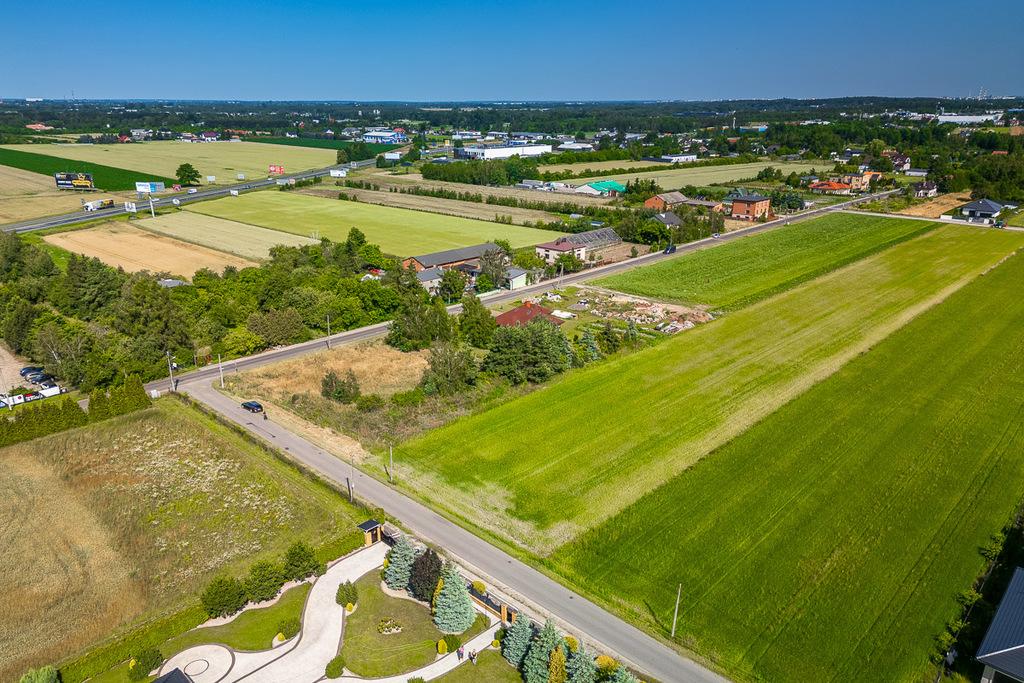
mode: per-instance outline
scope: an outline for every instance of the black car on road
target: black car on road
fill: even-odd
[[[262,405],[258,402],[254,401],[246,401],[241,404],[241,407],[248,411],[252,413],[262,413],[264,409]]]

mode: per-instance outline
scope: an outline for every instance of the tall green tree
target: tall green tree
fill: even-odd
[[[194,185],[199,183],[201,176],[200,172],[191,164],[186,162],[179,165],[175,172],[175,176],[181,185]]]
[[[522,666],[534,634],[534,626],[531,620],[520,612],[513,624],[509,627],[501,641],[502,656],[513,666],[518,670]]]
[[[577,651],[570,654],[567,664],[567,673],[568,683],[596,683],[598,675],[597,667],[593,657],[585,651],[584,645],[581,642]]]
[[[548,683],[567,683],[566,657],[563,649],[563,645],[559,643],[552,652],[549,660],[548,675]]]
[[[442,569],[442,563],[436,552],[429,548],[425,552],[415,558],[412,566],[410,580],[410,589],[413,596],[423,602],[430,602],[436,589]]]
[[[447,565],[442,575],[443,584],[434,605],[434,622],[438,629],[444,633],[453,634],[464,633],[473,623],[476,615],[465,582],[453,566]]]
[[[441,342],[430,348],[429,365],[423,379],[423,385],[425,393],[446,396],[458,393],[475,383],[478,370],[472,352],[464,344]]]
[[[59,677],[57,669],[50,665],[46,665],[37,669],[32,669],[27,672],[19,679],[19,683],[59,683]]]
[[[296,541],[286,550],[283,566],[283,573],[285,578],[291,580],[300,580],[313,575],[319,576],[324,573],[325,569],[324,563],[317,559],[315,552],[309,545],[301,541]]]
[[[459,330],[468,343],[477,348],[485,349],[489,347],[494,335],[497,325],[495,318],[491,313],[474,294],[468,293],[462,299],[462,310],[458,317]]]
[[[440,283],[438,286],[438,296],[447,303],[450,303],[462,296],[466,286],[466,278],[459,270],[453,269],[448,269],[443,271]]]
[[[543,627],[532,641],[523,662],[522,671],[525,683],[549,683],[550,659],[553,652],[562,640],[552,621],[548,619]]]
[[[106,389],[95,388],[90,394],[88,406],[88,417],[91,422],[96,422],[104,420],[112,416]]]
[[[409,585],[412,568],[415,557],[414,547],[403,533],[388,554],[388,565],[384,572],[384,579],[387,586],[393,590],[405,590]]]

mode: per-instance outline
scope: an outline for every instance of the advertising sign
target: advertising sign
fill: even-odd
[[[162,182],[136,182],[135,184],[137,193],[147,193],[151,194],[161,192],[165,190],[165,184]]]
[[[215,183],[216,181],[216,176],[215,176],[209,175],[211,176],[206,176],[206,181],[209,183]]]
[[[176,184],[172,185],[172,191],[178,192],[182,189],[180,184]]]
[[[124,211],[131,213],[137,213],[137,208],[135,202],[124,202]]]
[[[284,169],[283,165],[272,164],[269,165],[269,169],[268,173],[271,175],[284,175]]]
[[[330,169],[330,176],[340,178],[347,176],[347,171],[344,169]]]
[[[58,189],[94,189],[95,187],[91,174],[83,173],[71,173],[66,172],[54,174],[56,185]]]
[[[240,181],[244,181],[246,177],[244,173],[239,173],[236,175],[236,179]]]

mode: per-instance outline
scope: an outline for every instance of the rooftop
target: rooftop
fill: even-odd
[[[552,311],[549,309],[529,301],[516,308],[501,314],[496,317],[496,321],[499,326],[511,327],[512,326],[524,326],[528,324],[533,320],[537,318],[547,319],[554,324],[561,325],[563,321],[552,315]]]
[[[493,243],[484,243],[482,244],[425,254],[411,257],[423,266],[428,268],[434,266],[460,261],[464,261],[482,256],[485,252],[500,249],[499,246]]]
[[[1017,567],[1015,571],[976,656],[979,661],[1009,676],[1019,679],[1024,678],[1024,569]]]

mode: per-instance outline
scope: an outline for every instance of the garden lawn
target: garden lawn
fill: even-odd
[[[469,662],[468,658],[454,670],[433,680],[438,683],[521,683],[522,678],[516,669],[507,663],[498,650],[488,649],[478,653],[476,665]]]
[[[70,148],[64,146],[42,145],[0,146],[0,165],[8,166],[49,176],[62,172],[76,172],[92,174],[94,183],[97,188],[110,191],[135,190],[135,181],[151,181],[164,182],[169,186],[176,181],[171,178],[102,164],[99,159],[93,160],[84,159],[79,155],[63,155],[61,152]],[[67,193],[92,199],[96,197],[68,190]],[[127,148],[131,145],[120,145]],[[173,171],[167,175],[173,176]]]
[[[982,571],[984,562],[978,550],[1014,516],[1024,485],[1024,301],[1019,294],[1024,275],[1024,255],[1019,255],[976,280],[692,468],[557,553],[548,561],[558,572],[648,628],[668,635],[677,584],[683,583],[679,641],[713,659],[735,678],[778,681],[917,681],[934,678],[927,664],[943,626],[960,614],[956,598]]]
[[[402,484],[417,495],[533,552],[544,554],[598,524],[701,460],[707,453],[735,437],[979,275],[1024,243],[1024,234],[945,225],[929,233],[685,333],[652,348],[569,373],[543,389],[443,427],[396,448],[395,461],[401,464]]]
[[[194,629],[169,640],[160,646],[161,652],[166,659],[194,645],[213,643],[226,645],[234,650],[253,651],[270,649],[273,640],[279,631],[278,626],[282,620],[292,618],[301,619],[306,599],[312,584],[304,583],[287,590],[274,605],[263,608],[244,611],[225,625]]]
[[[738,308],[762,299],[935,228],[938,224],[904,219],[866,216],[843,213],[833,213],[823,217],[783,227],[598,280],[595,284],[628,293],[662,300],[706,305],[716,310]]]
[[[380,588],[381,580],[379,572],[371,572],[355,582],[359,598],[356,610],[346,618],[342,652],[347,669],[365,678],[376,678],[409,672],[423,667],[435,660],[437,653],[437,641],[444,635],[434,626],[429,608],[424,604],[411,600],[395,598],[385,594]],[[382,619],[394,619],[403,628],[400,633],[385,635],[379,633],[377,628]],[[464,643],[487,627],[478,619],[470,629],[459,637]]]
[[[188,211],[279,230],[307,237],[315,234],[336,241],[344,241],[351,227],[357,227],[366,235],[368,242],[379,245],[383,252],[402,257],[478,244],[498,239],[507,239],[514,248],[545,242],[555,238],[557,234],[550,231],[350,201],[337,200],[279,191],[265,191],[190,205]]]

